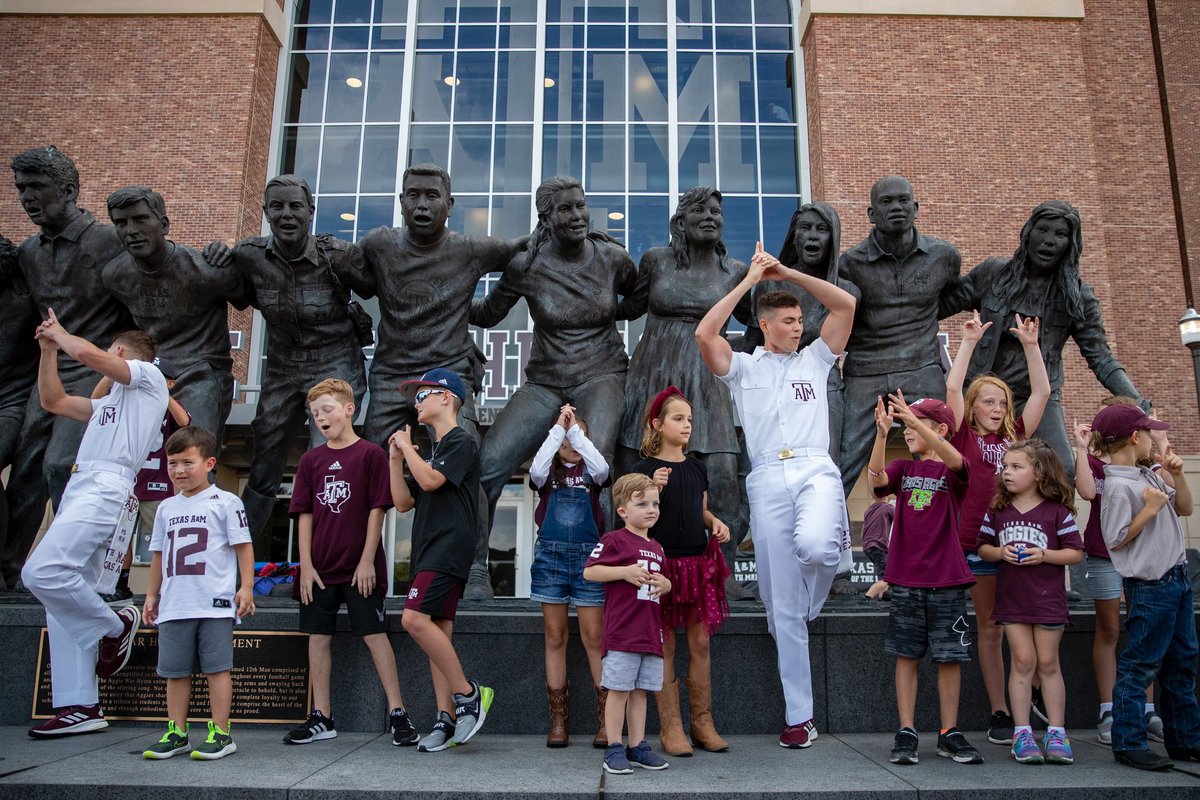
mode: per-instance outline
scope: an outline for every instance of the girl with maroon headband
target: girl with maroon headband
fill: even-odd
[[[711,668],[709,640],[730,612],[723,585],[730,572],[720,547],[730,536],[728,526],[708,510],[708,472],[703,462],[685,454],[692,431],[692,406],[673,384],[656,396],[643,413],[642,459],[631,470],[651,477],[660,490],[660,517],[650,530],[650,537],[661,544],[667,557],[663,568],[674,589],[660,600],[663,628],[664,671],[663,690],[657,693],[661,750],[673,756],[689,756],[693,753],[681,725],[678,679],[674,676],[675,633],[678,627],[686,627],[689,661],[687,684],[691,718],[690,732],[693,743],[704,750],[721,753],[730,746],[715,730],[711,713]]]

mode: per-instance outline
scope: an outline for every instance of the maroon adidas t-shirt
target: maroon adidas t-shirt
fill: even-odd
[[[1015,440],[1008,440],[996,433],[980,434],[964,421],[950,441],[969,465],[970,475],[966,494],[961,502],[959,522],[959,537],[962,550],[966,553],[976,553],[979,543],[979,532],[983,519],[997,488],[997,478],[1001,470],[1003,458],[1010,444],[1014,441],[1025,438],[1023,419],[1017,418],[1015,428]]]
[[[325,585],[350,583],[364,550],[370,511],[377,508],[392,508],[388,459],[381,447],[366,440],[360,439],[348,447],[334,450],[326,444],[305,452],[298,463],[289,513],[294,516],[310,512],[313,518],[312,563]],[[383,548],[380,542],[374,558],[377,593],[384,594],[387,589],[387,572]],[[299,599],[299,583],[295,583],[293,597]]]
[[[1090,453],[1088,459],[1088,465],[1096,487],[1096,493],[1090,504],[1090,511],[1083,538],[1086,555],[1108,559],[1110,555],[1102,534],[1100,524],[1102,492],[1103,491],[1105,462]]]
[[[1043,563],[1035,565],[1021,566],[1002,561],[998,565],[995,605],[992,617],[997,622],[1023,623],[1056,625],[1069,623],[1064,578],[1064,566]],[[1072,515],[1066,507],[1049,501],[1044,501],[1027,512],[1021,512],[1013,506],[987,512],[981,531],[981,542],[1002,547],[1012,543],[1052,550],[1083,549],[1083,543]]]
[[[170,478],[167,464],[166,443],[170,436],[182,427],[175,420],[168,408],[161,428],[162,442],[159,449],[149,454],[146,461],[137,475],[134,491],[135,498],[142,502],[160,501],[174,495],[174,490]],[[189,413],[188,418],[190,424],[191,417]]]
[[[647,654],[662,657],[662,628],[659,599],[650,594],[651,585],[636,587],[626,580],[605,581],[603,652],[614,651]],[[638,563],[652,573],[661,572],[665,554],[659,542],[638,536],[627,529],[621,528],[604,534],[584,565],[623,566]]]
[[[874,489],[879,497],[895,493],[897,500],[884,580],[891,584],[916,588],[967,587],[975,582],[959,543],[957,527],[961,501],[966,491],[969,478],[969,466],[965,460],[961,472],[954,473],[942,461],[900,459],[889,464],[886,469],[888,485]]]

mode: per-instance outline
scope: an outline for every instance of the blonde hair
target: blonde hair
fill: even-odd
[[[975,378],[970,384],[965,397],[965,417],[964,422],[978,433],[974,418],[973,407],[979,396],[985,386],[992,386],[1001,390],[1005,396],[1006,404],[1006,411],[998,432],[1003,439],[1010,441],[1016,437],[1016,422],[1013,393],[1011,389],[1005,381],[993,375],[986,375]]]
[[[652,418],[653,402],[648,403],[643,413],[643,436],[639,451],[643,457],[656,457],[662,448],[662,437],[661,430],[653,425],[654,420],[661,426],[668,414],[671,404],[675,402],[684,402],[691,410],[692,406],[682,395],[677,394],[669,397],[662,403],[658,416]]]
[[[656,485],[650,477],[640,473],[631,473],[618,478],[612,489],[612,496],[615,507],[621,508],[627,505],[629,501],[635,497],[644,495],[646,491],[656,489]]]
[[[342,379],[324,379],[312,387],[308,392],[305,403],[311,404],[322,395],[330,395],[340,402],[345,403],[354,403],[354,397],[353,390],[349,383]]]

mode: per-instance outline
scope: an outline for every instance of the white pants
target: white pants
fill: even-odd
[[[123,628],[122,622],[97,594],[95,587],[100,577],[105,553],[132,487],[131,482],[119,475],[106,472],[79,472],[71,476],[52,524],[22,568],[22,582],[46,608],[52,676],[53,704],[56,709],[76,705],[92,705],[98,703],[98,687],[95,667],[100,637],[118,634]]]
[[[766,613],[769,631],[775,640],[786,709],[786,724],[798,725],[814,718],[807,622],[819,615],[838,569],[843,525],[846,516],[841,477],[831,458],[817,456],[769,462],[753,470],[746,481],[759,589]]]

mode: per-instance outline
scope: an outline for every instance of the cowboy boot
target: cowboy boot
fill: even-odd
[[[679,694],[679,684],[677,678],[673,678],[669,683],[664,680],[663,689],[656,693],[656,697],[660,726],[660,749],[670,756],[681,757],[691,757],[693,752],[682,729]]]
[[[709,752],[722,752],[728,750],[729,743],[718,735],[714,725],[711,712],[711,681],[702,683],[688,678],[687,683],[689,704],[691,713],[690,730],[692,741],[698,747]]]
[[[598,711],[598,729],[592,741],[592,747],[600,749],[607,748],[608,744],[605,723],[606,718],[605,713],[608,690],[600,687],[595,687]]]
[[[547,686],[549,701],[549,730],[546,740],[546,746],[552,748],[560,748],[568,746],[569,740],[568,704],[569,700],[569,686],[565,684],[561,689],[553,689]]]

